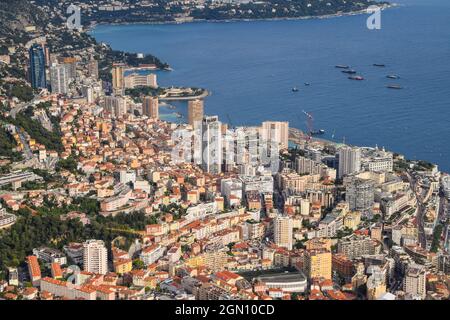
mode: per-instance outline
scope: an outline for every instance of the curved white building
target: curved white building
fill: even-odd
[[[306,277],[303,273],[299,271],[300,272],[295,272],[281,273],[264,276],[260,276],[256,278],[257,281],[264,284],[268,289],[280,289],[284,292],[305,292],[307,285],[307,281]]]

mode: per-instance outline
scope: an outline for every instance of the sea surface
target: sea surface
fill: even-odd
[[[152,53],[171,65],[173,72],[158,72],[159,85],[193,86],[204,87],[213,93],[205,102],[205,113],[219,116],[222,121],[237,125],[256,125],[265,120],[288,120],[291,126],[306,130],[306,118],[302,111],[310,112],[314,118],[314,129],[326,129],[323,138],[355,145],[378,146],[403,154],[411,159],[422,159],[438,163],[442,170],[450,172],[450,0],[396,0],[400,6],[383,11],[381,15],[381,30],[369,30],[366,26],[367,14],[321,19],[208,23],[204,22],[174,25],[99,25],[91,32],[98,40],[109,44],[115,49],[141,53]],[[349,65],[364,77],[365,81],[353,81],[334,66],[339,64]],[[177,112],[187,115],[186,104],[178,103]],[[389,84],[399,84],[405,88],[401,90],[385,88]],[[385,78],[389,74],[399,75],[401,79],[393,80]],[[292,92],[292,87],[298,87],[299,92]],[[372,65],[385,64],[384,68]]]

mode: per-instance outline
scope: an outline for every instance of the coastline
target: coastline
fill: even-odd
[[[310,16],[290,17],[268,18],[254,19],[241,19],[237,18],[229,19],[198,19],[190,21],[152,21],[130,22],[94,22],[90,25],[85,28],[84,32],[89,33],[93,31],[96,27],[101,26],[114,26],[137,25],[176,25],[183,24],[206,23],[224,23],[247,22],[270,21],[289,21],[304,20],[323,19],[327,19],[367,14],[367,8],[362,10],[346,12],[341,12],[333,14],[323,15]],[[400,7],[400,4],[391,3],[380,6],[381,10],[382,11],[393,8]]]
[[[327,19],[368,14],[367,9],[358,10],[359,11],[342,12],[334,14],[314,16],[311,16],[276,18],[248,19],[235,19],[213,20],[202,19],[190,21],[165,21],[157,22],[153,21],[131,22],[105,23],[95,23],[85,29],[85,32],[92,32],[96,27],[101,25],[110,26],[135,25],[173,25],[182,24],[207,23],[223,23],[246,22],[271,21],[299,20],[322,19]],[[312,142],[333,145],[340,145],[342,143],[324,138],[312,137]],[[405,6],[402,4],[391,3],[380,6],[382,11],[385,10]],[[301,128],[291,127],[290,130],[297,132],[304,138],[305,134]],[[291,131],[289,136],[289,141],[295,143],[296,138],[291,139]],[[416,159],[413,161],[417,161],[420,159]],[[437,166],[439,164],[432,163]],[[344,143],[347,145],[352,145],[350,144]],[[445,173],[447,172],[443,171],[441,172]]]

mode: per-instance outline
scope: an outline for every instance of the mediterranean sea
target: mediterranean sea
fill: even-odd
[[[175,69],[170,72],[158,71],[158,83],[163,86],[187,86],[204,87],[213,93],[205,101],[205,113],[219,116],[222,121],[236,125],[256,125],[265,120],[281,120],[290,122],[290,126],[306,130],[306,119],[302,109],[314,116],[314,129],[326,129],[324,138],[336,141],[361,146],[379,146],[402,154],[411,159],[423,159],[439,164],[439,168],[450,173],[450,0],[396,0],[399,6],[381,12],[381,30],[369,30],[366,25],[367,14],[324,19],[199,23],[155,25],[99,25],[91,33],[97,40],[108,43],[115,49],[141,53],[152,53]],[[334,67],[339,64],[349,65],[364,77],[365,81],[352,81],[339,69]],[[176,104],[178,112],[186,116],[186,105]],[[400,84],[404,89],[398,90],[385,88],[390,84]],[[399,75],[399,79],[386,79],[389,74]],[[372,64],[384,64],[386,67],[377,67]],[[299,92],[293,92],[292,87],[297,87]]]

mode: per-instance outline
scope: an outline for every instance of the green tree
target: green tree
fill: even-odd
[[[135,259],[135,261],[134,259],[132,263],[133,265],[133,269],[141,270],[145,268],[145,265],[143,261],[139,259]]]

